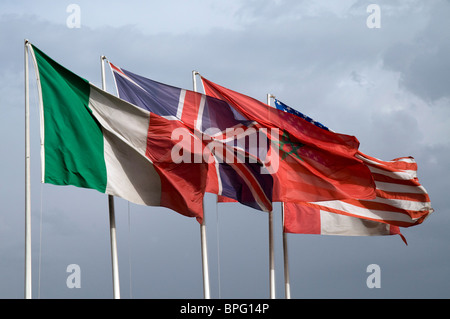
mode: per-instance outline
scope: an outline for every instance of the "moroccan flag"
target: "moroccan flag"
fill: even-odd
[[[202,138],[208,146],[215,145],[210,158],[206,191],[211,193],[218,194],[220,198],[226,198],[259,210],[272,211],[272,199],[273,179],[270,174],[261,173],[261,157],[265,157],[267,153],[267,147],[264,152],[260,144],[268,145],[266,135],[258,132],[253,121],[247,119],[234,109],[229,103],[194,91],[182,89],[152,80],[110,63],[111,68],[115,81],[119,97],[137,106],[166,118],[178,120],[188,127],[202,133]]]
[[[235,107],[237,111],[250,120],[257,122],[261,127],[269,129],[272,133],[274,128],[279,130],[278,136],[268,134],[272,141],[270,155],[271,163],[279,163],[272,172],[274,179],[273,201],[290,202],[312,202],[351,198],[371,199],[375,197],[375,186],[371,173],[361,160],[355,157],[360,144],[355,137],[336,133],[322,129],[309,122],[294,115],[271,107],[250,97],[218,85],[202,77],[203,85],[207,94],[226,101]]]
[[[203,200],[208,166],[203,163],[190,163],[176,164],[171,159],[171,150],[180,140],[170,138],[172,133],[177,128],[189,131],[193,137],[193,132],[179,121],[172,121],[142,109],[105,92],[58,64],[33,45],[31,52],[37,65],[41,102],[41,139],[43,143],[42,154],[42,182],[58,185],[71,185],[79,187],[94,189],[100,192],[120,197],[134,203],[152,206],[164,206],[186,216],[195,217],[201,223],[203,216]]]

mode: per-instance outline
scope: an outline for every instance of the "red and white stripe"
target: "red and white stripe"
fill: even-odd
[[[319,209],[315,207],[301,206],[295,203],[284,203],[284,228],[286,233],[309,234],[330,235],[361,236],[400,235],[406,244],[406,240],[401,233],[399,227],[381,222],[339,214]]]
[[[384,161],[371,157],[359,152],[356,156],[362,160],[370,169],[376,185],[376,198],[372,200],[359,200],[353,199],[304,203],[289,203],[285,205],[285,231],[295,233],[311,233],[353,235],[387,235],[400,233],[398,227],[409,227],[422,223],[433,211],[427,191],[419,182],[417,178],[417,165],[413,157],[403,157],[388,161]],[[362,223],[357,219],[373,221],[377,224],[370,224],[369,228],[363,229],[366,223]],[[352,217],[354,219],[344,219],[340,216],[338,221],[329,216],[336,215]],[[359,227],[352,229],[351,225],[355,226],[359,222]],[[378,225],[381,223],[387,226]]]

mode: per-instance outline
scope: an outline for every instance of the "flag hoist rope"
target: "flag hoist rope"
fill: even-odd
[[[203,199],[203,218],[202,223],[200,226],[201,243],[202,263],[203,281],[203,285],[204,299],[210,299],[210,286],[209,275],[208,256],[207,247],[206,228],[206,224],[205,220],[206,220],[204,205],[204,197]],[[193,87],[193,91],[197,93],[197,88],[196,75],[199,74],[197,71],[192,71]]]
[[[120,299],[120,292],[119,275],[118,262],[117,245],[116,234],[115,215],[114,198],[112,195],[108,195],[109,216],[110,226],[110,234],[111,256],[112,266],[113,288],[113,295],[114,299]],[[101,56],[101,67],[102,89],[106,92],[106,86],[105,69],[104,62],[107,58],[105,56]]]

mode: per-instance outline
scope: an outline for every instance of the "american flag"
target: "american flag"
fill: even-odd
[[[420,183],[417,177],[417,164],[413,157],[401,157],[389,161],[385,161],[369,156],[359,151],[355,156],[362,160],[371,171],[376,187],[376,198],[371,200],[347,199],[343,200],[297,203],[285,203],[285,232],[294,233],[326,234],[333,235],[385,235],[400,234],[400,227],[409,227],[422,223],[433,211],[428,193]],[[289,112],[289,108],[277,100],[275,105],[284,105],[283,111]],[[311,123],[329,130],[325,126],[311,119]]]

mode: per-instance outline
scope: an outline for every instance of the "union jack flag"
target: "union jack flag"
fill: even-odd
[[[263,165],[261,159],[264,155],[258,145],[265,143],[267,146],[267,140],[261,139],[254,122],[247,119],[226,102],[200,93],[175,87],[151,80],[116,66],[110,63],[119,98],[123,99],[146,110],[169,119],[183,122],[184,124],[193,128],[200,135],[195,138],[210,138],[215,146],[222,145],[221,151],[217,151],[218,147],[211,153],[206,191],[232,200],[262,211],[272,211],[272,197],[273,179],[270,174],[264,174],[261,169]],[[247,142],[256,136],[257,135],[257,145]]]

